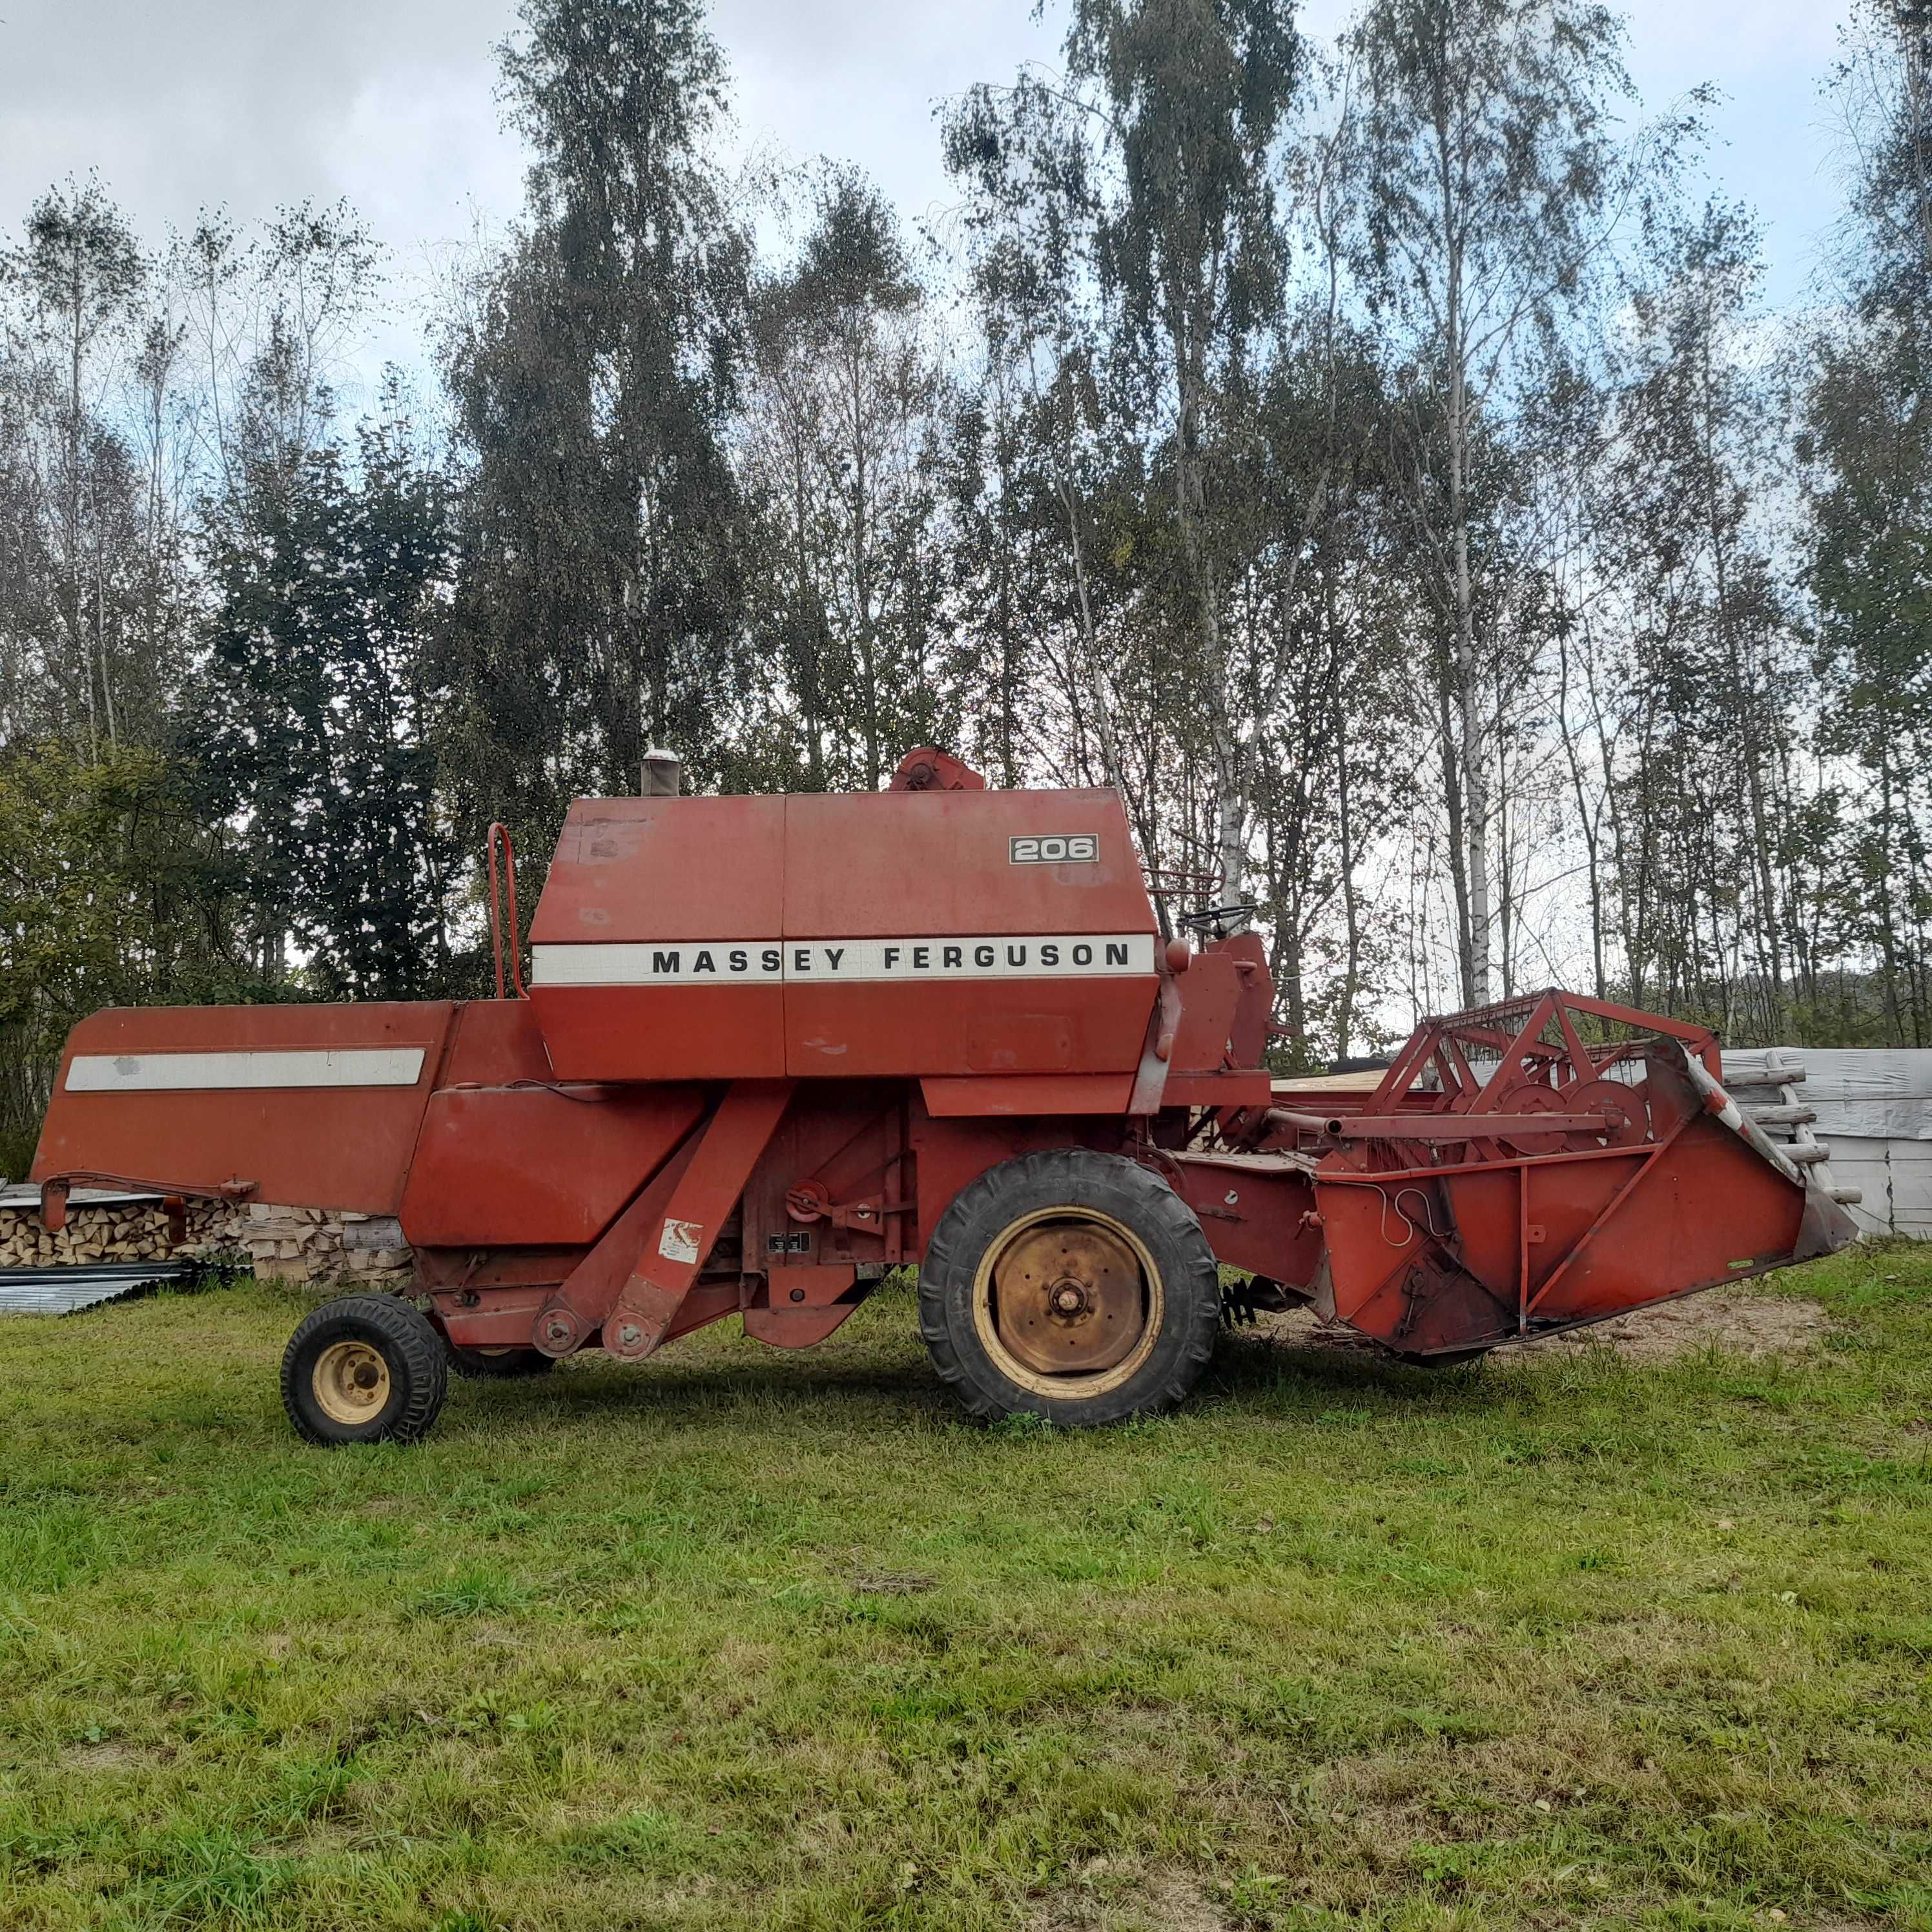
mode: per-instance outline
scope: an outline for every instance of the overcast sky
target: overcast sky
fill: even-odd
[[[245,220],[286,201],[346,196],[360,208],[406,271],[471,230],[474,215],[497,224],[517,208],[522,164],[516,143],[500,129],[490,48],[513,24],[511,0],[0,0],[0,228],[14,230],[34,196],[59,179],[95,169],[146,234],[190,221],[200,206],[222,204]],[[736,76],[740,138],[802,160],[823,152],[860,162],[914,216],[946,200],[932,116],[934,104],[978,80],[1006,77],[1023,59],[1053,59],[1056,28],[1034,24],[1026,0],[721,0],[714,19]],[[1633,0],[1631,64],[1652,111],[1708,80],[1726,92],[1713,166],[1724,188],[1754,202],[1765,220],[1777,301],[1801,295],[1836,196],[1817,82],[1832,57],[1843,0]],[[1306,0],[1301,24],[1325,39],[1347,16],[1348,0]]]

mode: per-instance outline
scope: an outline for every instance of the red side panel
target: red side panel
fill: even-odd
[[[400,1214],[404,1232],[412,1246],[590,1245],[694,1126],[703,1110],[697,1087],[663,1085],[613,1093],[594,1102],[544,1089],[444,1090],[431,1097]]]
[[[784,1058],[781,988],[680,986],[563,988],[537,985],[530,998],[541,1018],[558,1076],[581,1080],[680,1081],[763,1076],[782,1072]]]
[[[1130,1074],[1022,1076],[999,1078],[928,1078],[922,1082],[922,1092],[928,1112],[935,1118],[1030,1117],[1036,1115],[1121,1114],[1126,1111],[1133,1081]]]
[[[460,1010],[444,1086],[430,1099],[400,1213],[405,1234],[416,1246],[590,1245],[697,1123],[704,1103],[698,1088],[661,1084],[634,1089],[518,1084],[551,1080],[534,1014],[525,1001],[477,1002]]]
[[[1098,791],[910,793],[793,797],[788,801],[784,912],[787,940],[810,941],[811,974],[788,974],[785,1004],[787,1070],[796,1076],[1094,1074],[1132,1071],[1139,1059],[1157,982],[1153,968],[1154,921],[1118,795]],[[853,942],[858,957],[820,978],[826,943]]]
[[[436,1080],[455,1006],[440,1003],[109,1009],[81,1022],[68,1039],[32,1171],[35,1180],[74,1172],[212,1190],[236,1180],[254,1182],[254,1200],[382,1215],[397,1213],[430,1091]]]
[[[546,1082],[556,1078],[535,1012],[528,1000],[507,999],[473,1000],[458,1007],[439,1086],[507,1086],[518,1082]]]
[[[914,1156],[917,1209],[917,1252],[921,1254],[938,1221],[958,1192],[989,1169],[1016,1156],[1042,1149],[1082,1147],[1109,1152],[1121,1151],[1126,1124],[1120,1117],[1094,1116],[932,1118],[921,1105],[913,1108],[910,1137]]]
[[[787,988],[788,1065],[800,1076],[878,1076],[902,1072],[958,1076],[1112,1073],[1120,1070],[1126,1041],[1138,1042],[1145,1033],[1155,981],[1152,974],[1113,981],[1093,980],[1071,988],[1034,980],[934,988],[886,986]]]
[[[786,799],[762,796],[578,800],[569,808],[529,937],[533,946],[679,939],[771,939],[780,932]]]
[[[785,799],[755,796],[580,800],[571,807],[531,931],[533,958],[532,1000],[558,1075],[568,1078],[684,1080],[776,1076],[784,1071],[782,976],[771,952],[782,936]]]
[[[1174,1156],[1162,1169],[1177,1192],[1196,1213],[1217,1261],[1302,1289],[1312,1282],[1324,1256],[1322,1234],[1313,1217],[1315,1197],[1311,1176],[1299,1166],[1269,1164],[1249,1156],[1183,1154]]]
[[[1156,987],[1155,923],[1118,797],[1110,791],[900,793],[875,795],[582,800],[572,808],[532,928],[532,1000],[558,1076],[604,1080],[1130,1073],[1138,1062]]]
[[[1182,1011],[1169,1064],[1174,1072],[1220,1070],[1227,1058],[1240,994],[1240,977],[1235,959],[1223,951],[1198,953],[1175,982]]]
[[[788,851],[784,885],[787,936],[802,939],[916,934],[994,935],[1031,932],[1153,932],[1156,928],[1119,796],[1111,790],[794,795],[786,800]],[[1093,857],[1064,861],[1033,857],[1032,852],[1092,851]]]
[[[1163,1107],[1203,1108],[1214,1110],[1228,1108],[1268,1108],[1274,1098],[1271,1076],[1266,1070],[1234,1070],[1213,1073],[1170,1073],[1161,1092]]]

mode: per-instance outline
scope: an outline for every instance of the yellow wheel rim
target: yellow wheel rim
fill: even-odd
[[[329,1346],[316,1359],[312,1372],[312,1388],[318,1406],[332,1420],[348,1426],[368,1422],[380,1413],[389,1399],[392,1378],[386,1360],[376,1347],[360,1340],[344,1340]]]
[[[1126,1384],[1144,1364],[1162,1331],[1165,1291],[1160,1270],[1144,1244],[1124,1223],[1091,1208],[1068,1205],[1044,1208],[1014,1220],[982,1255],[974,1278],[972,1307],[976,1335],[1000,1373],[1030,1393],[1060,1402],[1090,1400]],[[1057,1371],[1046,1365],[1058,1357],[1073,1366]],[[1088,1331],[1105,1324],[1104,1342]]]

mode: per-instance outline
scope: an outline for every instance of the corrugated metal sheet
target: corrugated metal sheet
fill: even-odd
[[[1775,1049],[1785,1063],[1800,1064],[1805,1069],[1804,1101],[1818,1112],[1817,1133],[1823,1139],[1844,1135],[1867,1140],[1913,1140],[1932,1142],[1932,1049],[1786,1048]],[[1739,1078],[1762,1070],[1766,1057],[1762,1049],[1741,1049],[1724,1054],[1726,1074]]]
[[[1783,1065],[1802,1066],[1804,1079],[1786,1089],[1786,1097],[1816,1114],[1812,1133],[1830,1148],[1830,1174],[1836,1185],[1858,1190],[1863,1198],[1847,1209],[1864,1232],[1932,1239],[1932,1049],[1786,1048],[1772,1049]],[[1766,1050],[1742,1049],[1724,1055],[1726,1079],[1741,1081],[1768,1075]]]
[[[163,1197],[157,1193],[78,1187],[70,1193],[69,1204],[72,1208],[124,1205],[158,1202]],[[38,1210],[40,1187],[30,1183],[0,1184],[0,1208]]]
[[[1864,1199],[1849,1210],[1866,1232],[1932,1240],[1932,1142],[1916,1138],[1861,1137],[1834,1132],[1828,1136],[1833,1174],[1841,1184],[1860,1190]],[[1818,1132],[1825,1136],[1822,1119]]]
[[[159,1282],[184,1279],[193,1272],[193,1263],[178,1262],[127,1262],[0,1269],[0,1313],[51,1315],[68,1314]]]

